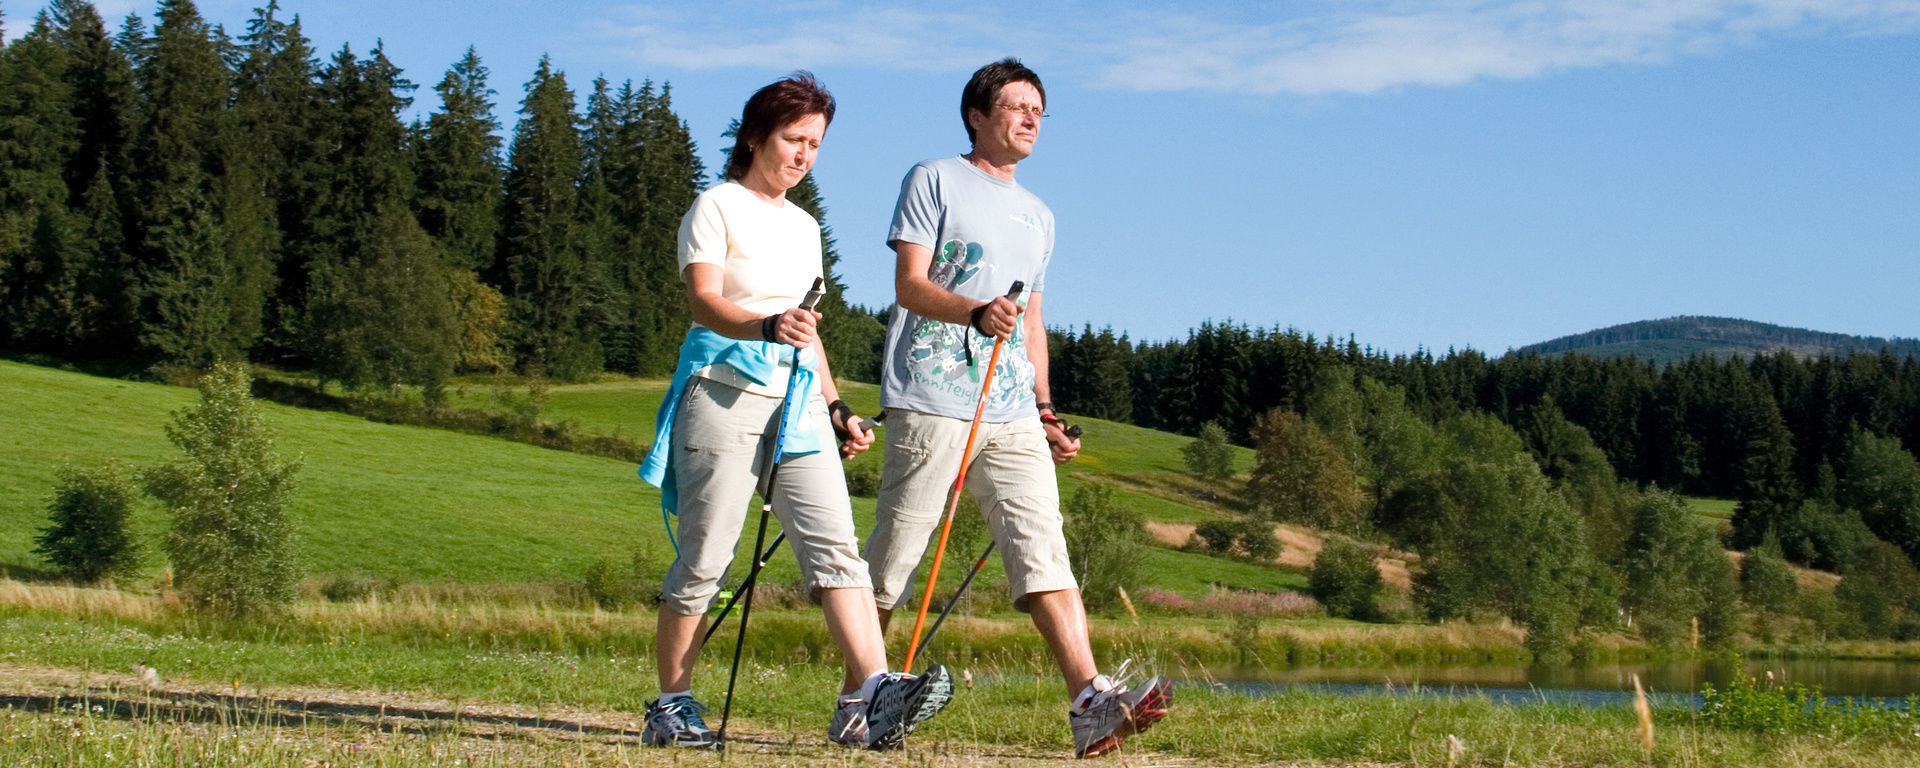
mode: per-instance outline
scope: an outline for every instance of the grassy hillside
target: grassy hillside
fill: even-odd
[[[309,574],[364,575],[405,581],[512,582],[578,579],[597,557],[625,563],[638,550],[662,566],[673,558],[660,518],[657,492],[636,478],[629,463],[542,449],[491,438],[370,422],[350,416],[262,404],[283,456],[305,461],[291,508],[300,525]],[[176,454],[163,431],[171,413],[194,404],[198,394],[187,388],[129,382],[0,361],[0,493],[0,567],[29,574],[44,566],[32,550],[61,464],[90,466],[113,457],[134,468],[169,460]],[[1086,451],[1063,471],[1063,494],[1070,496],[1080,483],[1109,481],[1120,475],[1154,480],[1116,490],[1120,500],[1155,520],[1191,522],[1221,513],[1199,503],[1178,454],[1187,439],[1131,426],[1087,419]],[[657,380],[622,379],[550,388],[543,416],[573,422],[580,431],[648,437],[665,384]],[[1148,557],[1149,581],[1160,588],[1196,595],[1216,583],[1237,588],[1273,590],[1305,586],[1299,573],[1157,548]],[[137,527],[148,547],[149,574],[164,562],[157,545],[167,517],[151,504],[138,512]],[[495,395],[492,384],[471,382],[453,392],[457,404],[483,408]],[[862,413],[877,410],[877,388],[854,383],[843,393]],[[873,500],[855,498],[855,515],[862,534],[871,526]],[[790,581],[796,577],[790,558],[775,558],[769,578]],[[878,467],[879,449],[856,460]],[[983,576],[992,584],[1000,567],[994,562]],[[1251,464],[1250,452],[1240,448],[1242,469]]]
[[[1905,356],[1920,355],[1920,340],[1858,336],[1813,331],[1732,318],[1681,316],[1666,319],[1628,323],[1563,337],[1523,347],[1517,353],[1550,355],[1574,351],[1594,357],[1630,357],[1664,366],[1700,354],[1721,358],[1787,351],[1803,357],[1857,353],[1877,354],[1884,348]]]
[[[636,547],[670,558],[659,520],[657,493],[636,478],[629,464],[432,430],[377,424],[352,417],[262,404],[283,456],[304,459],[292,505],[311,573],[361,573],[404,580],[521,581],[577,575],[597,556],[629,557]],[[193,389],[118,381],[0,361],[0,477],[0,566],[32,569],[40,563],[31,550],[61,463],[91,465],[113,457],[137,467],[172,459],[175,451],[162,432],[170,413],[193,404],[198,395]],[[161,562],[155,538],[166,522],[160,509],[144,508],[139,516],[139,529],[148,535],[150,563]]]

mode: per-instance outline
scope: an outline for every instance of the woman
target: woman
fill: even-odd
[[[746,103],[726,170],[727,182],[700,194],[680,225],[678,258],[693,320],[671,389],[660,410],[658,433],[641,475],[662,489],[663,507],[680,516],[676,560],[664,579],[657,619],[657,657],[661,697],[649,703],[644,739],[656,745],[717,746],[718,736],[706,727],[690,688],[704,614],[715,597],[746,520],[750,498],[767,468],[791,374],[798,379],[771,501],[802,570],[810,600],[820,605],[847,673],[828,732],[832,741],[878,749],[897,747],[914,725],[937,712],[951,697],[951,678],[937,665],[920,676],[889,673],[867,567],[860,556],[839,457],[864,452],[874,440],[871,431],[839,400],[817,329],[820,314],[798,306],[823,269],[819,224],[784,195],[810,171],[835,108],[832,97],[809,73],[799,72],[759,90]],[[831,436],[845,435],[837,452]]]

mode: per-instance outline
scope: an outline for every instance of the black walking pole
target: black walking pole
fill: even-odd
[[[751,608],[753,592],[759,573],[784,534],[763,552],[761,548],[769,517],[772,512],[772,495],[776,475],[784,454],[786,434],[785,425],[787,414],[793,403],[798,376],[801,349],[796,346],[791,366],[787,391],[779,410],[774,444],[761,493],[762,499],[761,514],[753,550],[755,556],[749,573],[741,586],[746,595],[741,600],[742,610],[718,739],[719,746],[725,750],[727,727]],[[824,280],[817,278],[799,307],[810,311],[823,293]]]

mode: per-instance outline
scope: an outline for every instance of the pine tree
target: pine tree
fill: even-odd
[[[505,367],[503,298],[497,289],[480,281],[477,271],[492,263],[497,241],[503,182],[499,154],[498,122],[493,115],[492,90],[486,86],[488,71],[470,46],[463,58],[451,68],[435,88],[442,100],[441,109],[429,116],[417,147],[419,197],[416,205],[420,226],[435,242],[455,289],[453,322],[460,340],[459,367],[476,370],[496,370]]]
[[[52,40],[51,20],[42,12],[30,32],[0,52],[0,134],[0,343],[42,348],[59,348],[69,343],[66,305],[73,299],[73,264],[78,254],[68,210],[64,171],[76,144],[77,128],[71,116],[72,92],[65,79],[68,61],[67,52]]]
[[[140,230],[134,281],[141,304],[141,343],[166,360],[196,366],[242,358],[261,332],[261,312],[270,279],[264,245],[264,229],[250,198],[257,192],[258,172],[231,152],[235,136],[226,111],[230,88],[219,42],[189,0],[164,0],[153,37],[137,71],[145,117],[134,144],[134,190]]]
[[[422,228],[434,239],[452,269],[478,270],[492,263],[502,192],[502,174],[499,155],[501,141],[494,133],[501,127],[492,112],[494,91],[487,87],[488,72],[471,46],[461,60],[451,67],[435,89],[443,101],[440,110],[429,116],[419,148],[419,218]]]
[[[337,236],[320,258],[310,261],[306,340],[310,357],[324,380],[337,380],[350,386],[418,384],[435,403],[456,362],[460,341],[452,320],[454,288],[443,260],[410,211],[413,177],[407,128],[398,119],[410,100],[401,94],[413,87],[378,47],[363,64],[344,46],[325,75],[321,91],[337,115],[340,141],[328,164],[334,169],[332,207],[325,212]]]
[[[564,379],[578,378],[598,369],[600,362],[597,342],[589,334],[585,313],[593,275],[582,253],[577,223],[578,179],[582,164],[581,137],[575,123],[574,98],[562,74],[553,70],[549,58],[543,57],[533,78],[528,83],[510,154],[499,254],[494,276],[507,298],[516,359],[522,371]]]
[[[822,339],[835,376],[840,379],[879,382],[880,355],[885,329],[870,313],[847,302],[845,295],[847,286],[838,274],[837,267],[841,257],[837,249],[837,241],[827,220],[827,209],[813,175],[809,173],[787,193],[787,199],[814,217],[821,229],[823,271],[827,286],[818,308],[822,315],[821,328]]]
[[[645,190],[643,206],[632,212],[634,239],[628,244],[626,289],[635,307],[636,336],[640,341],[638,372],[645,375],[662,375],[675,369],[680,345],[690,321],[676,255],[679,223],[704,185],[705,172],[687,124],[672,110],[671,86],[664,84],[656,91],[648,81],[635,100],[636,113],[632,122],[641,150],[635,173]]]
[[[54,40],[68,52],[67,82],[74,96],[72,102],[78,142],[65,171],[69,207],[77,214],[75,260],[70,266],[74,291],[65,322],[72,348],[110,356],[127,356],[137,335],[133,298],[127,293],[130,281],[126,223],[132,220],[130,154],[138,108],[131,62],[112,42],[95,7],[84,0],[56,0],[48,6],[55,28]]]

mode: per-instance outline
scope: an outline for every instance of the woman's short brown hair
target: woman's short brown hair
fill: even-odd
[[[739,126],[735,132],[735,143],[729,155],[725,170],[726,180],[743,179],[752,163],[752,148],[767,139],[776,129],[810,115],[819,114],[830,124],[835,112],[835,99],[809,72],[798,71],[758,90],[746,101]]]

